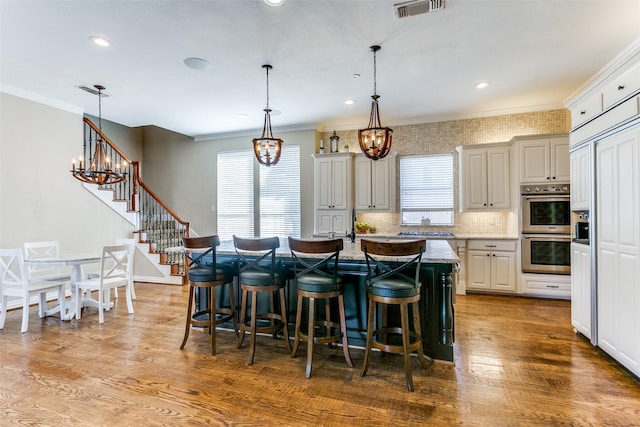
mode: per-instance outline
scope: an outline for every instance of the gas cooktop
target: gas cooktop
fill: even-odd
[[[435,237],[455,237],[455,234],[451,232],[423,231],[425,232],[417,231],[407,231],[403,232],[399,232],[398,235],[401,236],[414,236]]]

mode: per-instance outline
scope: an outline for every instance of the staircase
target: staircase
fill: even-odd
[[[95,146],[93,142],[99,134],[107,144],[107,154],[113,164],[127,164],[127,179],[119,183],[108,185],[101,185],[82,183],[83,187],[93,194],[132,225],[136,243],[137,253],[145,256],[141,259],[137,256],[134,280],[155,283],[181,285],[185,283],[184,271],[184,256],[181,249],[183,237],[190,237],[190,224],[177,216],[141,179],[139,162],[128,159],[109,138],[105,135],[88,119],[84,117],[84,159],[92,159]]]

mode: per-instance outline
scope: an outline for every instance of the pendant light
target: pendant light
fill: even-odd
[[[380,121],[378,101],[380,97],[376,91],[376,54],[382,47],[375,45],[369,48],[373,52],[374,64],[374,94],[372,97],[372,104],[368,128],[359,130],[358,137],[360,148],[365,156],[373,160],[381,159],[387,156],[390,151],[392,143],[393,130],[387,127],[382,127]]]
[[[77,169],[75,159],[72,161],[72,175],[77,179],[85,183],[96,184],[100,186],[115,184],[125,180],[127,173],[120,170],[120,164],[116,165],[116,170],[111,169],[111,161],[106,153],[105,142],[100,133],[96,133],[96,138],[94,155],[88,167],[84,168],[82,157],[80,157]],[[98,119],[100,132],[102,131],[101,126],[101,106],[102,92],[106,87],[99,85],[94,85],[98,92],[99,106],[99,114]]]
[[[273,66],[266,64],[261,67],[266,69],[267,93],[267,97],[266,108],[264,109],[265,115],[262,136],[259,138],[255,138],[252,140],[254,149],[254,152],[259,163],[265,166],[272,166],[277,164],[280,158],[282,145],[283,143],[282,139],[274,138],[271,125],[270,112],[272,111],[269,107],[269,71]]]

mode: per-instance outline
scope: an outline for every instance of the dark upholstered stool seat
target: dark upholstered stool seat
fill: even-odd
[[[216,354],[216,325],[232,320],[235,333],[238,334],[235,300],[233,289],[234,267],[228,264],[216,263],[215,248],[220,245],[219,236],[207,236],[205,237],[183,238],[183,245],[185,249],[187,273],[190,288],[185,332],[181,346],[181,350],[185,346],[192,326],[207,328],[211,336],[212,354]],[[195,293],[196,288],[208,290],[209,294],[208,308],[193,313]],[[216,298],[216,288],[228,286],[229,302],[229,307],[217,307]],[[208,262],[207,256],[211,256],[212,261]]]
[[[276,264],[275,251],[279,246],[279,241],[277,237],[253,239],[233,236],[234,244],[238,258],[238,280],[242,293],[241,299],[240,332],[237,348],[241,348],[246,332],[250,332],[250,346],[247,364],[252,365],[255,353],[256,337],[257,333],[270,333],[275,340],[279,331],[283,332],[286,349],[291,352],[288,331],[286,301],[284,289],[289,275],[288,271]],[[258,313],[258,294],[269,295],[269,310]],[[251,313],[248,320],[246,315],[248,303],[247,298],[251,293]],[[275,308],[274,297],[280,298],[280,313],[276,312]],[[262,326],[265,320],[269,324]]]
[[[360,376],[365,376],[371,361],[372,347],[388,353],[403,354],[405,375],[408,390],[413,392],[414,388],[412,377],[410,354],[417,351],[419,362],[423,368],[428,366],[423,352],[419,305],[421,284],[419,278],[421,258],[426,246],[426,240],[399,242],[378,242],[361,239],[361,248],[365,255],[369,273],[366,279],[367,294],[369,302],[367,318],[367,334],[364,363]],[[401,327],[387,325],[387,305],[396,305],[400,307]],[[381,327],[374,327],[374,316],[378,305],[382,306]],[[401,336],[401,344],[389,343],[389,336]],[[395,257],[399,260],[393,263],[385,262],[382,257]],[[413,331],[409,321],[409,308],[411,308],[413,323]]]
[[[297,307],[294,344],[292,352],[292,358],[296,353],[300,342],[307,342],[307,349],[306,378],[310,378],[312,369],[313,348],[314,344],[326,344],[330,346],[342,340],[343,353],[348,366],[353,367],[349,352],[345,317],[343,280],[337,273],[339,253],[343,248],[343,239],[325,240],[303,240],[289,237],[289,246],[293,257],[297,297]],[[325,319],[316,319],[315,310],[315,299],[325,300]],[[331,300],[337,300],[339,322],[333,321],[331,317]],[[302,325],[302,319],[303,303],[308,300],[308,316],[306,324],[306,332]]]

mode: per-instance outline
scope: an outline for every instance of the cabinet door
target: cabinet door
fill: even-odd
[[[571,204],[572,210],[585,210],[589,209],[590,193],[590,175],[589,152],[589,147],[585,147],[572,153],[570,157],[571,173],[571,177],[570,181],[571,185]]]
[[[571,311],[572,325],[576,331],[590,339],[591,337],[591,288],[590,265],[590,247],[578,244],[571,244]]]
[[[489,209],[510,209],[510,186],[509,163],[509,148],[497,148],[487,150],[487,174],[488,204]]]
[[[564,138],[561,140],[552,141],[550,146],[551,158],[551,181],[560,182],[564,183],[569,182],[570,176],[569,146],[568,141]]]
[[[332,188],[333,208],[338,209],[347,209],[349,205],[347,185],[348,185],[348,163],[351,159],[346,157],[340,157],[342,158],[331,159],[332,163],[332,176],[333,174]]]
[[[332,163],[331,159],[321,158],[323,159],[316,159],[316,175],[315,179],[316,191],[316,208],[321,209],[329,209],[333,205],[332,196],[332,189],[333,185],[332,174],[333,174],[332,167]]]
[[[490,289],[491,285],[491,262],[490,258],[491,253],[487,251],[483,251],[469,250],[467,253],[467,287],[470,289]]]
[[[395,177],[391,177],[391,161],[395,161],[394,156],[389,156],[380,160],[371,162],[371,205],[372,209],[381,210],[388,210],[391,208],[390,191],[390,183],[395,182]]]
[[[515,257],[515,253],[511,252],[491,252],[491,285],[492,289],[504,291],[515,291],[515,264],[516,266]]]
[[[372,205],[371,195],[372,197],[372,165],[373,161],[363,156],[356,158],[355,163],[356,184],[355,207],[358,210],[364,210],[371,209]]]
[[[640,375],[640,335],[637,328],[640,322],[640,231],[640,129],[637,127],[598,142],[596,146],[597,202],[596,210],[597,250],[597,269],[598,345],[637,375]]]
[[[463,184],[464,200],[465,204],[464,209],[469,210],[481,209],[486,211],[487,207],[487,159],[485,150],[470,150],[463,152],[463,162],[464,172]]]
[[[544,182],[548,182],[550,175],[550,164],[551,158],[549,141],[542,140],[540,141],[535,141],[523,142],[520,148],[520,183]]]
[[[344,210],[328,209],[323,209],[316,212],[316,225],[317,223],[316,233],[327,233],[334,232],[339,236],[346,235],[349,226],[346,224],[349,224],[348,220],[350,213]]]

